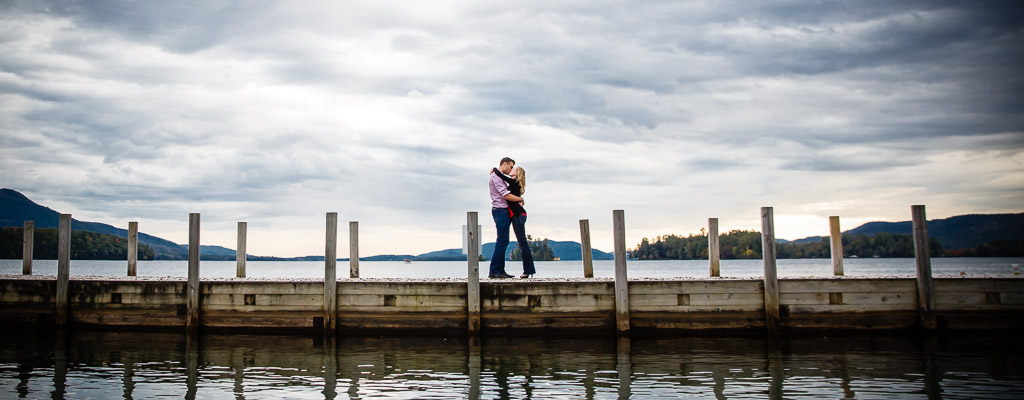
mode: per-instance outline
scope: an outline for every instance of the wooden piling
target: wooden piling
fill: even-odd
[[[479,278],[480,228],[478,224],[478,216],[477,212],[467,212],[467,243],[468,247],[467,256],[467,301],[468,331],[472,334],[478,334],[481,329],[481,312]]]
[[[912,217],[913,233],[917,278],[917,287],[918,307],[921,325],[926,330],[937,330],[937,321],[934,313],[935,305],[933,294],[932,273],[930,259],[929,236],[928,237],[926,214],[924,205],[912,205]]]
[[[708,251],[710,275],[712,277],[720,277],[720,250],[718,228],[718,218],[708,218]]]
[[[843,259],[843,250],[839,216],[829,216],[830,228],[831,257],[835,276],[844,276]]]
[[[350,249],[350,278],[359,278],[359,256],[358,225],[358,221],[350,221],[349,225]]]
[[[780,308],[778,282],[776,268],[776,246],[774,232],[773,211],[772,207],[761,207],[762,231],[762,246],[764,270],[764,295],[765,317],[766,326],[770,332],[774,333],[778,330],[780,322]]]
[[[581,238],[581,248],[583,265],[584,278],[593,278],[593,266],[592,251],[590,238],[589,219],[579,219]]]
[[[138,237],[138,222],[132,220],[129,224],[129,228],[127,246],[127,276],[137,276],[137,259]]]
[[[33,266],[34,238],[34,221],[24,221],[23,252],[23,275],[31,275]]]
[[[199,291],[200,257],[200,213],[189,213],[189,220],[188,268],[186,330],[188,335],[194,335],[198,334],[200,319]]]
[[[338,213],[329,211],[326,215],[326,235],[325,258],[324,302],[324,321],[323,325],[325,333],[333,336],[336,328],[337,277],[336,273],[337,255],[337,231]]]
[[[237,227],[236,267],[236,278],[246,278],[247,246],[247,222],[238,222]]]
[[[628,334],[630,330],[629,296],[628,289],[625,237],[624,210],[613,210],[613,223],[615,284],[616,325],[618,334]]]
[[[58,328],[63,328],[68,322],[68,298],[70,255],[71,229],[72,214],[60,214],[59,220],[58,243],[58,260],[56,290],[56,324]]]

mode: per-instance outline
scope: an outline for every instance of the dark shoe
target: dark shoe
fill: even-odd
[[[494,279],[503,279],[512,278],[513,276],[506,273],[501,273],[497,274],[490,274],[487,278]]]
[[[518,278],[522,279],[526,279],[530,278],[535,274],[523,274]]]

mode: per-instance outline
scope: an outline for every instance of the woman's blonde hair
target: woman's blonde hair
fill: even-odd
[[[522,168],[517,166],[516,169],[519,172],[516,172],[514,177],[520,185],[521,190],[520,195],[525,194],[526,181],[525,170]]]

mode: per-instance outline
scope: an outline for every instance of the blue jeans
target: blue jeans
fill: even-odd
[[[492,208],[492,214],[497,230],[497,238],[495,244],[494,251],[490,263],[489,275],[501,274],[505,274],[505,256],[509,242],[509,229],[511,222],[508,208]]]
[[[535,274],[536,272],[532,255],[525,231],[525,224],[528,216],[524,214],[512,218],[511,221],[512,228],[517,240],[522,256],[523,268],[524,274]]]

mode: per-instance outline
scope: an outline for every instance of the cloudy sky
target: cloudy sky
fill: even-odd
[[[612,209],[625,209],[628,247],[648,236],[697,233],[710,217],[719,217],[722,229],[760,229],[759,207],[774,206],[777,237],[792,239],[828,233],[828,215],[841,215],[844,230],[872,220],[909,220],[911,204],[926,204],[929,218],[1024,210],[1024,6],[1014,1],[793,1],[771,2],[728,1],[304,2],[226,2],[0,1],[0,184],[75,218],[123,226],[136,219],[142,231],[186,244],[189,212],[202,212],[203,243],[234,248],[236,221],[247,221],[251,254],[286,256],[324,254],[324,213],[339,212],[342,256],[347,256],[347,221],[360,221],[361,254],[414,254],[458,246],[467,211],[479,211],[486,239],[492,235],[486,173],[503,156],[512,156],[527,172],[528,231],[537,237],[579,241],[578,220],[589,218],[596,248],[611,252]]]

